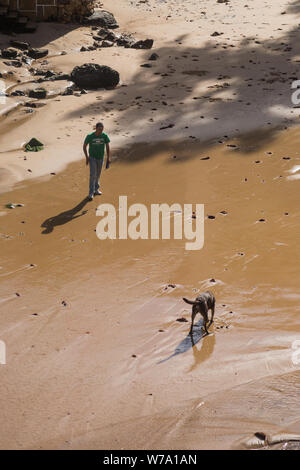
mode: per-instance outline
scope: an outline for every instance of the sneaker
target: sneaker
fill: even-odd
[[[89,201],[92,201],[93,199],[93,195],[89,195],[88,197]]]
[[[98,190],[94,192],[94,195],[102,195],[102,192],[99,190]]]

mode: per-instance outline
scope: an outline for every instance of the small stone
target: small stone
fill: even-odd
[[[148,59],[149,60],[154,61],[158,59],[159,57],[160,56],[156,53],[152,53]]]
[[[262,432],[258,432],[254,433],[254,436],[263,441],[267,440],[266,439],[266,434]]]

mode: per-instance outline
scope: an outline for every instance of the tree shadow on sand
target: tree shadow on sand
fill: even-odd
[[[163,363],[178,355],[186,352],[192,348],[195,362],[191,367],[190,370],[191,371],[198,365],[208,359],[208,358],[212,353],[214,348],[215,342],[215,334],[206,334],[202,328],[203,324],[203,320],[201,318],[194,326],[192,335],[188,334],[179,344],[175,349],[174,353],[166,358],[159,361],[158,364]],[[201,347],[199,350],[196,346],[202,339]]]
[[[88,197],[86,197],[78,204],[73,208],[69,210],[63,212],[55,216],[49,218],[44,221],[41,225],[44,229],[41,234],[48,234],[53,232],[55,226],[63,225],[73,220],[86,214],[88,210],[82,210],[89,201]],[[80,214],[76,215],[79,211],[83,211]]]
[[[101,100],[66,113],[61,119],[76,119],[80,116],[90,117],[100,113],[104,115],[117,113],[120,126],[126,128],[130,122],[131,131],[130,140],[134,138],[134,142],[149,142],[149,136],[155,136],[150,141],[165,141],[176,138],[180,141],[201,142],[201,150],[206,151],[220,140],[220,144],[226,145],[227,139],[234,139],[243,154],[250,154],[273,140],[280,130],[299,123],[298,111],[293,109],[291,84],[300,77],[300,61],[298,56],[300,52],[300,25],[296,25],[287,31],[277,34],[278,27],[268,39],[263,39],[257,34],[250,36],[238,35],[230,37],[220,36],[216,38],[209,38],[203,46],[193,47],[181,45],[178,39],[174,41],[172,46],[156,47],[155,51],[159,56],[158,60],[150,64],[152,68],[142,68],[135,76],[132,82],[120,86]],[[126,152],[119,159],[129,164],[152,156],[145,144],[134,158]],[[295,1],[286,12],[290,15],[298,15],[300,11],[300,1]],[[141,63],[148,61],[149,50],[141,56]]]

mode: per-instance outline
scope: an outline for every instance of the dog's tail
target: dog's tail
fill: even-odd
[[[182,299],[187,303],[193,305],[195,305],[199,302],[189,300],[185,298]]]

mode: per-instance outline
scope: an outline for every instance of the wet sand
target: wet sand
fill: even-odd
[[[299,129],[284,116],[272,117],[272,125],[262,123],[270,118],[270,108],[256,109],[256,121],[243,110],[225,117],[228,104],[212,104],[220,120],[202,127],[191,119],[197,108],[190,94],[181,114],[178,103],[165,112],[166,105],[157,104],[159,119],[150,130],[140,119],[155,119],[147,104],[126,106],[128,95],[122,97],[123,113],[104,103],[94,105],[97,94],[117,102],[125,89],[132,98],[142,94],[146,101],[153,92],[153,87],[140,88],[144,78],[134,76],[134,67],[126,69],[129,55],[139,68],[136,51],[113,50],[122,65],[128,86],[107,92],[103,90],[80,97],[59,97],[60,101],[51,100],[33,116],[13,127],[14,114],[2,121],[7,127],[1,142],[3,151],[1,208],[0,339],[6,343],[8,364],[0,366],[2,411],[1,448],[22,449],[211,449],[246,448],[246,442],[256,431],[268,434],[300,434],[299,397],[299,366],[292,363],[292,342],[299,339],[299,298],[298,201]],[[117,208],[119,195],[128,195],[128,203],[205,203],[205,244],[201,251],[186,251],[182,240],[100,240],[96,237],[97,205],[110,202]],[[103,195],[87,203],[88,173],[80,149],[82,138],[97,118],[95,105],[103,112],[113,143],[113,165],[102,175]],[[208,336],[202,338],[201,321],[195,326],[193,341],[189,335],[190,309],[182,300],[183,296],[192,298],[205,289],[213,290],[217,300],[215,320]],[[18,150],[6,151],[5,145],[25,140],[32,131],[47,144],[44,151],[30,155]],[[118,15],[119,23],[140,33],[145,24],[131,22],[132,7],[122,0]],[[149,34],[160,36],[163,43],[169,30],[164,23],[160,29],[148,20]],[[78,60],[78,53],[63,58],[65,70]],[[225,134],[239,119],[241,131]],[[167,77],[174,101],[178,87]],[[192,88],[200,80],[193,75],[186,75]],[[4,207],[9,202],[25,204],[12,210]],[[280,13],[277,5],[272,12],[276,26]],[[177,126],[166,130],[158,129],[174,120]],[[97,53],[111,60],[112,50]],[[253,101],[261,99],[251,91]],[[284,14],[286,24],[292,17]],[[137,51],[144,59],[146,51]],[[178,322],[183,316],[188,322]]]

